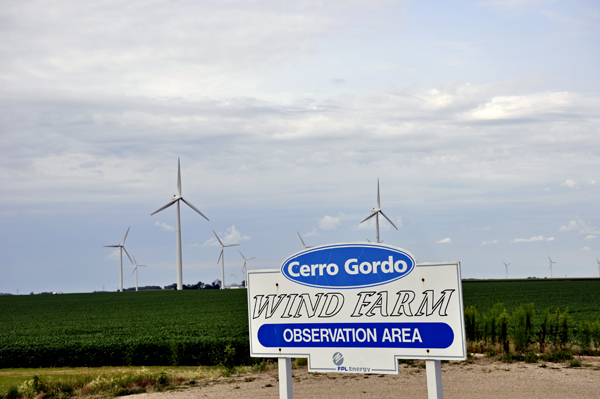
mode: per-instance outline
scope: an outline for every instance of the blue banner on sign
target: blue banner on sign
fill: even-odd
[[[423,323],[332,323],[264,324],[260,327],[257,335],[261,345],[268,347],[339,348],[347,347],[382,348],[418,348],[439,349],[448,348],[454,340],[454,332],[448,324],[436,322]]]
[[[290,280],[303,285],[322,288],[340,288],[345,289],[381,285],[407,276],[414,269],[416,262],[411,254],[398,248],[377,244],[364,244],[337,244],[318,247],[301,252],[289,258],[282,264],[281,269],[284,276]]]

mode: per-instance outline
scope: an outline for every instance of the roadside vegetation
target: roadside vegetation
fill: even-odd
[[[148,392],[156,392],[168,390],[174,390],[211,383],[225,379],[228,383],[232,379],[239,379],[250,372],[261,372],[276,368],[276,364],[264,361],[253,366],[229,367],[224,365],[200,367],[168,367],[164,368],[150,367],[137,367],[74,368],[16,369],[8,369],[0,370],[0,399],[66,399],[74,397],[113,397]]]

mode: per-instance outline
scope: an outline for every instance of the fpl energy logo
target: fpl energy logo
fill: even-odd
[[[349,289],[375,286],[385,284],[405,277],[414,269],[416,262],[411,254],[398,248],[385,246],[380,244],[336,244],[312,248],[294,255],[284,261],[281,267],[281,271],[285,277],[296,283],[317,288],[328,288]]]

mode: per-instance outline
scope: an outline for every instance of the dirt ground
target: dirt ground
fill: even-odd
[[[559,363],[539,362],[531,365],[521,362],[508,364],[484,358],[476,358],[473,363],[461,362],[442,363],[442,374],[444,398],[449,399],[494,398],[527,399],[600,398],[600,357],[580,357],[583,367],[569,367],[567,363]],[[402,366],[399,375],[377,375],[320,373],[308,373],[306,367],[293,369],[294,398],[329,398],[333,399],[384,398],[420,399],[427,398],[426,373],[424,368]],[[195,387],[173,391],[132,395],[137,399],[185,399],[198,398],[237,399],[279,398],[278,374],[276,369],[262,373],[251,373],[238,376],[214,378],[198,381]]]

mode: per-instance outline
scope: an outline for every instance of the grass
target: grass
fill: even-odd
[[[198,380],[221,377],[225,368],[221,366],[202,366],[200,367],[115,367],[87,368],[47,368],[25,369],[0,369],[0,398],[7,399],[33,398],[42,396],[48,398],[66,399],[71,397],[92,396],[120,396],[151,391],[158,391],[172,389],[182,386],[191,386],[196,385]],[[266,371],[276,366],[268,364],[260,370],[249,366],[236,367],[238,375],[249,372]],[[246,378],[244,382],[251,382],[255,378]]]

